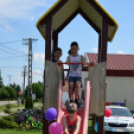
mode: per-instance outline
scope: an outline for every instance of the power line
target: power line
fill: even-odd
[[[2,49],[0,49],[0,50],[8,53],[13,54],[13,53],[7,51]]]
[[[23,66],[0,66],[0,68],[21,68]]]
[[[3,44],[8,44],[18,42],[22,42],[22,40],[15,40],[13,41],[12,41],[0,43],[0,45]]]
[[[29,33],[27,34],[32,35],[35,37],[33,34],[28,31],[24,29],[12,20],[7,17],[6,15],[1,12],[0,13],[2,14],[1,17],[3,15],[5,18],[4,19],[11,22],[12,24],[13,25],[18,28],[22,30],[20,31],[27,33],[25,34]]]
[[[22,32],[21,34],[19,30],[17,33],[13,30],[12,31],[10,27],[10,31],[9,29],[10,32],[13,31],[11,32],[18,36],[22,38],[24,35],[22,35]],[[0,19],[0,22],[2,22],[6,28],[9,27],[6,23],[1,20],[3,19]],[[19,35],[20,33],[21,35],[22,36]],[[4,28],[3,26],[2,28]],[[19,33],[19,34],[18,35],[18,33]]]
[[[21,56],[17,55],[19,56],[12,56],[4,57],[0,57],[1,58],[15,58],[27,56],[28,55],[19,55]]]
[[[0,44],[0,46],[1,46],[13,51],[24,53],[24,52],[19,51],[6,46]]]

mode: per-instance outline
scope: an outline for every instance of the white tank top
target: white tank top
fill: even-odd
[[[81,64],[70,64],[69,75],[70,76],[78,76],[82,77],[82,65]],[[71,55],[70,57],[69,55],[70,61],[72,63],[82,63],[82,60],[80,55],[79,55],[75,57]]]

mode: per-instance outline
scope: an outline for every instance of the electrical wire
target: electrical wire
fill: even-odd
[[[35,36],[34,37],[33,33],[31,33],[20,26],[15,22],[7,17],[6,15],[1,12],[0,13],[2,17],[2,15],[6,18],[3,18],[7,21],[11,22],[13,26],[17,27],[19,30],[20,31],[21,29],[21,31],[26,33],[24,34],[29,34],[31,36],[32,34],[34,38]]]
[[[19,52],[24,53],[24,52],[19,51],[6,46],[0,44],[0,46],[5,47],[5,48],[13,51],[17,52],[21,53]]]
[[[22,42],[22,40],[15,40],[13,41],[12,41],[0,43],[0,45],[3,44],[7,44],[19,42]]]

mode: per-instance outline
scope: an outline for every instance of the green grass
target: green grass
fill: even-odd
[[[88,126],[92,126],[92,120],[88,120]],[[89,119],[93,117],[91,116],[90,116]]]
[[[42,102],[41,104],[40,102],[37,107],[38,108],[42,108],[43,106]]]
[[[91,134],[91,129],[88,129],[88,134]]]
[[[25,105],[20,104],[18,108],[18,104],[11,104],[12,106],[11,110],[17,108],[17,109],[20,108],[25,107]],[[39,108],[43,107],[43,104],[39,102],[34,103],[36,102],[33,103],[36,105],[38,104],[39,105],[35,107]],[[4,111],[5,108],[6,110],[6,105],[2,105],[1,107],[0,105],[0,112]]]
[[[12,104],[11,103],[12,107],[11,109],[18,108],[25,107],[25,106],[20,104],[19,107],[18,106],[18,104]],[[1,107],[0,105],[0,112],[4,111],[5,108],[6,110],[6,105],[2,105]]]
[[[3,134],[41,134],[41,132],[40,132],[36,129],[30,130],[32,131],[26,131],[28,132],[24,131],[23,131],[15,129],[0,129],[0,133]],[[89,134],[91,134],[91,130],[89,128],[88,133]]]
[[[27,131],[23,131],[15,129],[0,129],[0,133],[3,134],[41,134],[41,131],[40,133],[38,129],[34,129],[30,131],[25,132]]]

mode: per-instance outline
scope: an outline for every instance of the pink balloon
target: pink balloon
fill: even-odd
[[[62,134],[63,130],[63,129],[62,125],[56,122],[52,123],[49,127],[49,130],[50,134]]]
[[[106,108],[105,111],[105,115],[106,117],[110,117],[112,115],[112,111],[108,108]]]

